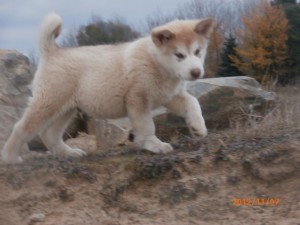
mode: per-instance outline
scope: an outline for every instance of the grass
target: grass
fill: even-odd
[[[276,89],[275,92],[277,95],[278,101],[273,109],[271,109],[265,116],[261,116],[254,114],[249,114],[246,123],[242,123],[238,120],[232,122],[230,129],[226,130],[226,135],[224,136],[238,138],[243,140],[247,140],[255,138],[262,138],[275,137],[282,134],[290,132],[294,132],[300,128],[300,88],[293,86],[291,87],[281,87]]]

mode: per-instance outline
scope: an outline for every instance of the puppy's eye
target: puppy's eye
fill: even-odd
[[[199,56],[200,52],[200,49],[196,49],[194,53],[196,56]]]
[[[185,57],[186,56],[181,53],[175,53],[174,55],[179,59],[184,59]]]

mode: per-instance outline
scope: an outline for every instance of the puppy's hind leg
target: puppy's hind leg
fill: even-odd
[[[49,150],[53,151],[54,155],[58,156],[59,157],[69,157],[67,156],[76,157],[80,157],[87,154],[83,150],[79,149],[73,149],[64,142],[62,138],[64,131],[70,122],[72,118],[76,111],[77,110],[70,110],[62,114],[52,123],[45,129],[40,133],[40,136],[43,142]]]
[[[40,130],[55,116],[55,111],[50,110],[38,101],[33,100],[26,110],[21,120],[17,122],[1,153],[3,160],[7,163],[14,163],[23,162],[19,154],[21,146],[30,140],[36,135],[37,135]]]

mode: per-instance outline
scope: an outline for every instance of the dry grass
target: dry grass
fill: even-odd
[[[233,138],[233,137],[238,138],[244,140],[256,138],[270,138],[289,133],[290,132],[294,132],[300,128],[300,87],[291,86],[293,87],[287,86],[289,87],[281,87],[276,89],[275,91],[277,95],[278,101],[274,108],[267,113],[266,115],[262,116],[254,114],[249,114],[246,123],[242,123],[239,121],[233,121],[230,129],[226,131],[226,136]]]

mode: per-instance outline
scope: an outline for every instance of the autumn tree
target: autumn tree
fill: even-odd
[[[244,28],[238,32],[241,43],[241,47],[236,49],[238,57],[232,57],[236,67],[244,73],[253,77],[264,84],[270,81],[277,81],[279,77],[286,75],[286,64],[288,57],[288,52],[287,43],[288,37],[287,33],[288,29],[288,23],[284,11],[279,7],[271,6],[267,0],[262,0],[255,9],[251,10],[249,14],[242,17]]]

